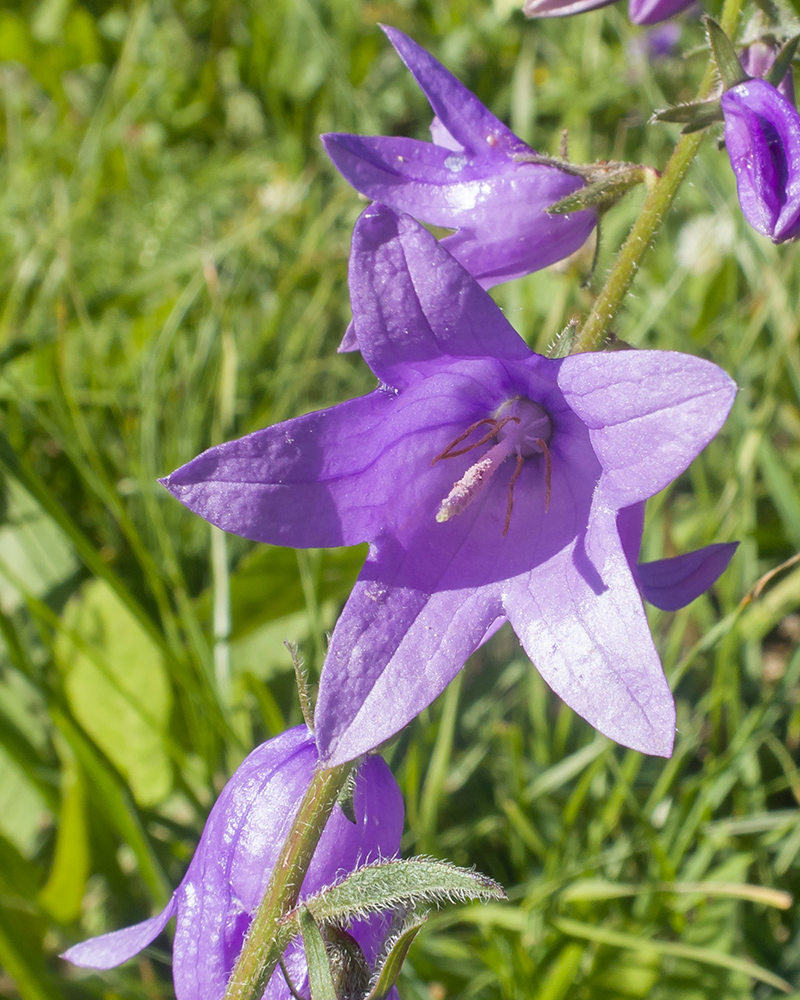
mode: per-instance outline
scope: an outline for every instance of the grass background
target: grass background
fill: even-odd
[[[184,872],[214,796],[251,747],[300,720],[284,639],[296,640],[315,674],[326,638],[363,558],[361,550],[296,553],[223,536],[171,500],[155,480],[211,444],[371,389],[371,377],[359,358],[334,353],[348,318],[346,265],[351,227],[363,204],[325,160],[317,136],[326,130],[425,135],[430,111],[376,25],[394,23],[431,49],[527,141],[553,154],[566,127],[572,159],[623,158],[663,166],[676,129],[645,124],[654,109],[691,96],[706,62],[696,21],[683,27],[682,56],[652,61],[620,6],[568,21],[527,23],[510,0],[143,0],[0,2],[0,414],[0,995],[28,1000],[169,998],[172,993],[166,938],[121,969],[97,975],[64,966],[56,954],[77,939],[143,919],[162,905]],[[498,635],[389,753],[408,807],[404,848],[475,865],[507,886],[510,904],[445,910],[430,921],[413,948],[402,979],[403,1000],[609,1000],[623,998],[738,1000],[800,994],[800,920],[788,896],[800,892],[800,567],[782,572],[744,609],[739,602],[759,578],[800,550],[800,355],[797,342],[800,260],[796,246],[772,247],[743,223],[727,158],[708,139],[620,317],[617,334],[629,342],[705,355],[729,370],[742,389],[724,431],[673,487],[649,505],[644,555],[653,558],[721,540],[741,540],[735,562],[713,591],[676,615],[652,612],[654,634],[677,696],[680,734],[672,761],[647,759],[600,738],[550,694],[509,633]],[[635,193],[606,217],[597,271],[586,288],[592,252],[493,293],[530,345],[543,349],[571,316],[584,314],[641,200]]]

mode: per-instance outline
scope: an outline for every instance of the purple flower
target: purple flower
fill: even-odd
[[[519,158],[535,156],[535,152],[513,133],[431,55],[398,29],[384,27],[384,31],[424,92],[436,115],[431,129],[433,144],[408,138],[372,137],[333,133],[321,136],[327,152],[343,176],[362,194],[426,222],[458,231],[442,240],[449,251],[485,288],[530,273],[563,259],[580,247],[598,221],[595,210],[585,210],[568,215],[548,215],[544,209],[584,186],[583,179],[552,164],[525,162]]]
[[[499,621],[507,617],[545,681],[577,712],[608,736],[647,753],[670,755],[674,733],[674,703],[648,629],[638,588],[617,525],[617,514],[660,491],[684,470],[722,425],[734,398],[735,384],[709,361],[671,352],[637,351],[582,354],[552,361],[532,353],[485,292],[423,227],[381,205],[364,212],[354,231],[350,283],[356,342],[380,386],[369,395],[265,429],[203,453],[163,482],[188,507],[218,526],[253,539],[299,548],[371,543],[367,560],[332,636],[320,684],[316,726],[323,761],[348,760],[397,732],[440,693]],[[633,560],[641,531],[626,523],[626,544]]]
[[[582,13],[609,5],[617,0],[526,0],[523,7],[523,13],[530,18],[549,16],[562,17]],[[653,24],[669,19],[693,4],[696,0],[629,0],[629,15],[632,22],[640,25]]]
[[[133,957],[161,933],[172,915],[177,917],[173,954],[173,975],[177,1000],[221,1000],[253,913],[260,902],[299,803],[308,786],[319,759],[312,732],[300,725],[259,746],[247,757],[224,788],[210,814],[193,859],[184,878],[162,913],[142,923],[88,940],[69,949],[63,957],[78,966],[106,970]],[[399,788],[383,759],[372,756],[359,767],[353,798],[357,822],[352,824],[336,805],[315,852],[301,891],[302,899],[370,861],[398,854],[403,822],[403,805]],[[381,917],[356,922],[349,930],[372,964],[382,944],[387,929]],[[293,942],[283,957],[295,986],[307,991],[307,969],[300,940]],[[291,1000],[291,993],[279,968],[271,979],[264,996],[265,1000]]]
[[[721,105],[725,123],[725,142],[736,179],[739,201],[746,219],[754,229],[778,243],[794,238],[800,233],[800,116],[792,103],[765,80],[751,79],[733,86],[722,95]]]

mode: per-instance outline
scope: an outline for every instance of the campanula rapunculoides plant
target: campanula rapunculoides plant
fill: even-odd
[[[538,670],[559,696],[600,731],[625,745],[653,754],[670,755],[674,734],[674,703],[647,625],[638,588],[617,527],[618,513],[656,494],[681,473],[721,427],[734,398],[735,383],[713,363],[682,354],[652,351],[589,353],[551,361],[531,352],[484,290],[422,225],[381,205],[365,211],[355,229],[349,272],[356,343],[380,384],[371,394],[255,433],[209,450],[164,480],[164,484],[184,505],[220,527],[256,540],[302,548],[371,543],[368,560],[333,632],[321,680],[315,723],[323,761],[330,766],[354,758],[396,733],[440,693],[497,623],[507,617]],[[708,581],[721,569],[714,549]]]
[[[263,895],[301,799],[319,762],[312,732],[302,724],[255,748],[234,773],[213,807],[186,875],[161,913],[137,925],[88,940],[69,949],[63,956],[76,965],[103,971],[132,958],[159,935],[173,916],[177,918],[173,950],[173,976],[177,1000],[221,1000],[253,915]],[[301,900],[365,864],[398,855],[404,815],[401,793],[385,761],[371,756],[358,768],[353,795],[355,823],[335,806],[303,881]],[[368,965],[374,962],[386,938],[387,926],[382,915],[354,922],[347,930],[361,948]],[[293,941],[283,958],[294,987],[305,993],[308,987],[305,955],[298,940]],[[291,993],[281,969],[274,970],[263,1000],[291,1000]]]
[[[598,220],[594,208],[565,215],[548,214],[545,209],[584,186],[582,177],[550,162],[525,162],[537,154],[510,130],[429,53],[396,28],[384,27],[384,31],[427,97],[436,116],[431,127],[432,143],[401,137],[374,137],[335,133],[322,136],[324,147],[340,172],[362,195],[410,214],[424,222],[457,230],[442,241],[451,253],[485,288],[525,275],[567,257],[584,243]]]

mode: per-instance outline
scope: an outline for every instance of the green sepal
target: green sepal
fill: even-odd
[[[652,168],[639,165],[614,163],[597,165],[587,174],[589,181],[584,187],[559,200],[546,209],[548,214],[567,214],[589,208],[594,207],[604,210],[610,207],[629,190],[642,183],[649,183],[656,174]]]
[[[729,90],[733,87],[750,79],[742,67],[732,41],[724,32],[721,27],[713,18],[706,16],[704,20],[709,43],[713,54],[714,60],[725,90]]]
[[[308,968],[310,994],[311,1000],[337,1000],[337,996],[324,939],[320,930],[312,916],[305,908],[301,908],[298,915],[299,928],[302,935]]]
[[[655,113],[650,120],[655,121],[674,123],[686,123],[683,132],[688,133],[701,130],[715,123],[723,121],[723,116],[719,99],[710,101],[694,102],[674,106]]]
[[[348,821],[355,825],[358,823],[355,807],[354,799],[357,769],[354,767],[351,771],[339,794],[337,802]]]
[[[318,924],[339,924],[385,911],[473,900],[506,899],[505,892],[498,883],[475,871],[456,867],[450,863],[424,857],[405,860],[379,862],[359,868],[338,883],[306,899],[301,909],[307,909]],[[285,916],[284,924],[297,923],[299,910],[295,909]]]
[[[412,915],[406,919],[398,932],[390,937],[384,950],[384,954],[378,961],[376,969],[376,975],[369,993],[365,996],[363,1000],[385,1000],[398,979],[401,969],[413,940],[427,919],[427,912]]]
[[[578,323],[576,319],[572,319],[567,325],[555,338],[548,348],[545,355],[548,359],[560,359],[568,356],[571,352],[577,331]]]
[[[766,79],[771,85],[777,88],[782,81],[789,70],[800,40],[800,35],[796,35],[784,44],[775,59]]]

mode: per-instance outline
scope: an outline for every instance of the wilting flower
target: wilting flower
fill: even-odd
[[[800,233],[800,115],[793,105],[768,82],[760,79],[751,79],[733,86],[722,95],[721,106],[725,124],[725,142],[736,179],[739,200],[744,216],[754,229],[778,243],[794,238]]]
[[[566,215],[548,215],[545,209],[583,186],[583,179],[555,165],[524,161],[537,155],[434,58],[401,31],[385,26],[384,31],[427,97],[436,116],[431,127],[433,143],[406,138],[362,136],[334,133],[322,136],[326,151],[344,177],[363,195],[429,223],[458,230],[442,241],[449,251],[485,288],[524,275],[567,257],[581,246],[596,225],[597,215],[593,208]]]
[[[366,563],[333,633],[321,680],[315,725],[324,761],[347,761],[397,732],[440,693],[501,619],[507,618],[547,683],[586,720],[617,741],[649,753],[669,755],[674,737],[674,703],[649,632],[638,589],[617,526],[617,514],[660,491],[682,472],[722,425],[734,398],[735,385],[721,369],[705,360],[670,352],[636,351],[581,354],[553,361],[532,353],[487,294],[424,228],[380,205],[365,211],[355,228],[349,277],[355,333],[361,353],[381,384],[369,395],[259,431],[208,451],[166,478],[165,485],[184,504],[221,528],[278,545],[321,547],[371,542]]]
[[[530,18],[552,16],[560,17],[583,13],[609,5],[617,0],[525,0],[522,12]],[[674,16],[693,4],[696,0],[629,0],[629,15],[632,22],[641,25],[658,23]]]
[[[173,952],[173,974],[177,1000],[221,1000],[253,914],[262,897],[300,802],[310,782],[319,758],[313,735],[304,725],[286,732],[255,749],[235,772],[212,809],[188,871],[162,913],[136,925],[88,940],[69,949],[63,957],[77,965],[100,970],[114,967],[137,954],[160,934],[172,916],[177,918]],[[359,767],[354,790],[355,824],[336,805],[315,852],[302,887],[301,899],[370,861],[397,855],[403,824],[402,796],[386,763],[372,756]],[[380,917],[355,922],[349,931],[361,947],[369,964],[375,960],[387,930]],[[302,946],[295,940],[283,957],[294,986],[307,991],[307,970]],[[264,994],[264,1000],[292,1000],[281,969],[276,970]]]

